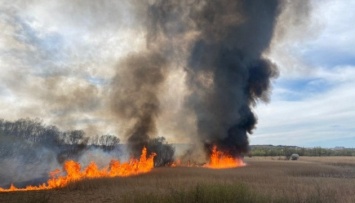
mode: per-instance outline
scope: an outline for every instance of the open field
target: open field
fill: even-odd
[[[355,202],[355,157],[302,157],[297,161],[278,160],[278,157],[254,157],[245,159],[249,166],[240,168],[220,170],[214,170],[203,168],[189,168],[185,167],[169,168],[156,168],[151,173],[133,177],[123,178],[87,180],[71,184],[66,188],[48,191],[6,193],[0,193],[0,202],[118,202]]]

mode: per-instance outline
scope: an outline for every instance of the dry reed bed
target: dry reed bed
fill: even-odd
[[[87,202],[139,202],[151,200],[151,202],[167,201],[180,202],[173,198],[164,198],[170,195],[187,193],[189,191],[195,191],[190,195],[199,195],[195,190],[202,186],[201,188],[212,192],[214,196],[219,194],[224,195],[229,195],[229,193],[213,193],[217,189],[210,186],[238,188],[241,185],[251,191],[247,195],[251,196],[260,195],[260,198],[255,199],[245,199],[246,202],[355,202],[355,166],[355,159],[335,158],[321,159],[301,157],[300,161],[290,161],[255,158],[254,157],[245,159],[249,166],[235,169],[215,170],[203,168],[158,168],[150,173],[134,177],[109,179],[84,180],[59,190],[17,193],[0,194],[0,202]],[[189,198],[194,196],[186,196],[183,198]],[[210,192],[200,193],[205,195]],[[346,163],[346,165],[340,164],[337,163]]]

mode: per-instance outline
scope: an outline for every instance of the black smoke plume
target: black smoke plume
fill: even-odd
[[[257,119],[251,108],[258,100],[267,101],[270,87],[270,80],[278,75],[277,67],[270,61],[263,57],[263,53],[268,49],[282,4],[279,0],[262,1],[258,0],[181,1],[175,0],[158,0],[147,6],[147,44],[156,44],[155,48],[150,51],[148,45],[148,53],[144,52],[129,57],[125,63],[120,67],[114,83],[117,87],[114,92],[113,106],[116,113],[122,118],[134,121],[127,133],[129,142],[138,143],[138,147],[148,141],[150,136],[155,136],[155,120],[159,115],[159,95],[160,87],[164,82],[165,74],[164,70],[174,61],[178,60],[178,53],[170,50],[169,47],[173,47],[177,50],[183,50],[187,60],[185,67],[187,73],[186,84],[190,91],[185,103],[186,107],[195,113],[196,117],[198,138],[208,149],[211,145],[215,145],[235,155],[248,151],[248,136],[255,127]],[[189,34],[194,37],[190,37],[186,47],[172,43]]]
[[[241,1],[229,0],[221,1],[206,1],[203,9],[195,14],[195,21],[200,33],[192,47],[188,65],[190,74],[187,81],[188,85],[193,87],[193,93],[188,97],[187,105],[195,111],[197,117],[198,133],[199,138],[209,149],[211,145],[215,145],[231,154],[237,155],[248,151],[248,136],[255,127],[257,119],[251,108],[260,99],[267,102],[270,85],[270,80],[279,74],[275,65],[267,59],[262,56],[269,46],[281,4],[278,0],[265,1],[255,0]]]
[[[102,42],[109,44],[110,40],[102,40],[99,45],[89,50],[90,54],[80,53],[85,49],[64,49],[65,56],[73,54],[73,61],[68,59],[72,57],[57,56],[58,49],[47,49],[47,41],[56,42],[42,37],[43,33],[37,31],[26,21],[22,22],[19,13],[26,10],[26,5],[14,13],[18,6],[10,7],[1,23],[5,23],[6,32],[14,33],[9,43],[20,44],[19,49],[14,49],[15,55],[7,60],[6,71],[0,77],[6,91],[0,92],[6,95],[7,90],[19,100],[30,100],[29,104],[24,109],[21,102],[16,102],[21,110],[16,114],[27,117],[52,117],[52,123],[63,125],[72,129],[81,123],[86,126],[86,133],[91,135],[114,124],[120,138],[126,138],[135,156],[139,155],[143,146],[147,147],[149,152],[157,152],[156,165],[168,165],[172,160],[174,150],[158,132],[165,121],[158,119],[171,110],[168,116],[172,131],[169,137],[182,142],[179,138],[190,137],[191,142],[197,140],[188,158],[199,155],[196,149],[202,143],[207,151],[214,145],[227,152],[236,156],[248,150],[248,137],[252,132],[257,122],[257,118],[252,109],[259,101],[268,101],[271,85],[270,81],[278,75],[277,67],[263,55],[270,47],[271,39],[281,38],[290,24],[303,22],[302,14],[309,10],[307,1],[275,0],[124,0],[120,1],[108,1],[104,4],[95,2],[63,1],[52,5],[61,22],[68,15],[73,22],[72,26],[87,29],[89,36],[100,36],[107,31],[109,37],[114,31],[122,29],[122,33],[134,33],[128,39],[145,35],[145,48],[134,47],[123,60],[109,51],[109,57],[91,61],[85,58],[94,58],[96,53],[104,52]],[[8,185],[12,179],[16,182],[28,181],[27,176],[34,175],[40,179],[47,177],[45,173],[68,159],[91,159],[90,152],[98,157],[120,157],[121,153],[118,146],[119,139],[114,136],[107,136],[96,138],[97,142],[88,144],[89,140],[82,131],[72,130],[63,132],[53,126],[44,126],[38,121],[21,120],[14,122],[0,120],[0,177],[8,177],[0,182],[0,185]],[[179,100],[184,97],[181,113],[170,108],[177,107],[163,100],[170,73],[184,72],[180,75],[186,86],[175,94],[173,99]],[[15,177],[20,173],[13,169],[20,165],[33,166],[24,177]],[[286,4],[291,5],[284,20],[278,21],[278,17]],[[23,67],[40,67],[38,71],[22,72]],[[87,63],[78,63],[75,59],[77,55],[83,55]],[[274,36],[274,29],[277,21],[282,29]],[[31,6],[45,8],[40,1]],[[62,57],[69,61],[61,68]],[[24,50],[20,47],[33,47]]]

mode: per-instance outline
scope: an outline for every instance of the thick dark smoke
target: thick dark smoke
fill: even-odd
[[[198,139],[208,147],[215,144],[232,154],[242,153],[248,151],[248,136],[255,127],[257,119],[252,111],[251,106],[256,104],[258,100],[267,101],[270,87],[270,80],[278,75],[277,67],[262,55],[267,50],[271,41],[276,21],[282,5],[279,0],[264,1],[256,0],[185,1],[171,0],[153,2],[149,7],[147,14],[148,23],[147,38],[147,44],[157,44],[156,49],[131,56],[119,67],[119,71],[114,81],[115,88],[113,103],[114,110],[120,118],[125,118],[134,122],[127,132],[128,140],[134,143],[146,143],[155,132],[155,120],[159,114],[159,89],[165,78],[164,71],[168,66],[167,56],[172,56],[170,60],[177,59],[173,52],[163,55],[155,50],[168,51],[167,47],[174,46],[179,50],[186,50],[187,61],[185,68],[187,72],[186,86],[191,90],[186,100],[186,106],[196,113]],[[173,41],[191,33],[195,33],[186,48],[172,43]]]
[[[255,127],[257,120],[251,108],[260,99],[267,102],[270,85],[270,80],[278,75],[277,67],[261,55],[268,48],[272,37],[274,28],[280,9],[280,1],[276,0],[267,1],[251,0],[245,1],[223,0],[221,1],[207,1],[203,9],[196,14],[196,21],[200,34],[193,45],[189,59],[188,66],[191,73],[187,82],[194,90],[187,103],[196,113],[197,117],[198,133],[201,141],[208,147],[215,144],[232,154],[239,154],[248,151],[248,136]],[[210,81],[206,86],[206,80]],[[204,78],[199,81],[198,77]]]
[[[107,1],[100,3],[93,1],[64,1],[53,3],[37,1],[30,5],[19,1],[14,5],[0,6],[5,12],[0,13],[0,25],[5,28],[5,49],[13,50],[0,55],[0,61],[4,63],[0,77],[2,117],[48,117],[52,124],[71,129],[63,132],[53,127],[45,127],[36,122],[21,120],[14,122],[0,121],[0,176],[9,177],[0,182],[0,186],[9,184],[11,180],[18,182],[27,182],[32,173],[39,181],[48,176],[45,172],[58,166],[66,159],[71,158],[88,162],[94,157],[102,161],[104,157],[117,158],[123,156],[117,144],[119,139],[114,136],[104,136],[99,143],[87,145],[94,134],[117,134],[123,141],[127,141],[134,156],[138,156],[143,146],[147,146],[149,152],[158,152],[154,162],[160,166],[169,164],[173,160],[174,150],[167,140],[175,142],[192,142],[193,149],[188,154],[188,159],[201,158],[200,145],[208,152],[214,144],[226,152],[237,156],[248,151],[248,137],[256,126],[257,118],[252,109],[260,100],[267,103],[272,81],[278,74],[277,67],[263,55],[269,50],[272,37],[274,45],[283,37],[290,24],[299,24],[303,19],[298,13],[308,14],[308,1],[274,0],[138,0]],[[23,178],[13,169],[19,166],[28,166],[28,171]],[[34,12],[33,22],[23,17]],[[84,136],[84,131],[73,130],[83,125],[88,138]],[[142,35],[145,41],[145,47],[140,47]],[[282,10],[285,19],[277,20]],[[279,30],[275,33],[276,22]],[[69,29],[77,32],[66,33]],[[111,143],[106,146],[102,143]]]

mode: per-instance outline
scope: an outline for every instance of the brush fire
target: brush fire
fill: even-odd
[[[237,158],[232,156],[217,149],[217,146],[213,146],[212,153],[211,152],[209,163],[205,165],[205,167],[215,169],[233,168],[238,167],[245,166],[245,164],[241,158]]]
[[[153,153],[147,156],[147,149],[143,147],[142,153],[139,159],[131,159],[127,162],[121,163],[117,160],[112,160],[107,168],[99,169],[95,162],[91,162],[83,171],[80,164],[72,160],[65,161],[63,168],[66,174],[67,175],[62,176],[59,174],[63,173],[58,169],[51,172],[50,173],[51,178],[45,183],[41,185],[37,186],[28,186],[24,188],[17,188],[13,185],[8,189],[0,188],[0,192],[22,191],[41,190],[45,190],[64,187],[73,182],[78,181],[85,179],[92,178],[122,177],[126,177],[149,172],[153,169],[154,165],[153,159],[156,154]]]
[[[33,101],[34,106],[26,106],[24,116],[42,116],[49,125],[56,124],[60,127],[42,125],[39,121],[33,122],[25,119],[14,122],[0,120],[0,147],[0,165],[5,166],[0,169],[0,176],[7,178],[0,181],[0,185],[7,188],[13,183],[9,189],[0,188],[1,192],[36,190],[45,190],[64,187],[73,182],[91,178],[127,177],[149,172],[156,166],[190,166],[217,169],[241,167],[245,165],[241,156],[249,152],[249,139],[258,121],[253,108],[260,102],[268,102],[273,80],[277,78],[279,73],[277,65],[264,54],[269,50],[279,14],[288,1],[276,0],[221,0],[217,1],[201,0],[196,1],[186,0],[131,0],[105,4],[89,1],[84,4],[67,1],[62,5],[58,1],[58,16],[69,17],[68,22],[76,21],[64,30],[51,26],[37,34],[36,29],[42,28],[42,17],[20,23],[22,15],[18,15],[10,9],[4,22],[13,22],[14,34],[13,39],[21,43],[37,43],[22,46],[36,48],[28,52],[14,55],[31,61],[24,65],[11,64],[7,67],[37,67],[27,73],[8,74],[11,78],[3,81],[15,81],[25,77],[23,85],[9,84],[4,86],[18,88],[18,97],[14,97],[14,101],[22,101],[23,92],[29,93],[29,101]],[[96,160],[84,167],[79,163],[91,152],[101,160],[120,159],[122,154],[118,145],[121,138],[130,149],[121,151],[132,153],[132,157],[127,163],[113,160],[105,168]],[[193,146],[182,159],[188,164],[174,160],[174,149],[163,139],[155,139],[163,135],[171,142],[183,143]],[[46,181],[48,171],[63,166],[63,170],[51,171],[49,181],[38,186],[25,186],[32,182],[41,183]],[[30,179],[22,170],[25,163],[33,169],[27,171],[35,179]],[[95,140],[90,138],[106,132],[115,136],[105,136]],[[67,34],[67,30],[80,29],[79,33]],[[62,33],[50,35],[52,29]],[[80,38],[67,40],[66,35]],[[69,8],[70,14],[60,9]],[[17,188],[20,183],[26,187]],[[71,129],[63,132],[58,129]],[[57,15],[47,14],[51,18]],[[45,155],[48,161],[42,161]],[[14,90],[10,95],[16,95]],[[15,147],[8,147],[9,143]]]
[[[66,175],[60,175],[64,173],[59,169],[50,172],[50,178],[47,182],[37,186],[30,185],[23,188],[18,188],[12,184],[11,184],[10,188],[6,189],[0,187],[0,192],[30,191],[37,190],[47,190],[66,187],[66,186],[71,183],[85,179],[102,178],[127,177],[150,172],[154,167],[154,161],[155,153],[147,154],[147,149],[145,146],[142,150],[140,158],[138,159],[131,158],[128,162],[121,162],[117,160],[111,160],[109,166],[100,169],[95,162],[91,162],[86,168],[82,169],[80,163],[68,159],[64,164],[63,169]],[[223,152],[218,150],[217,146],[213,146],[212,152],[209,158],[209,162],[202,167],[214,169],[221,169],[241,167],[246,165],[241,158],[236,158]],[[192,166],[197,167],[197,165],[183,164],[179,161],[173,163],[168,167],[175,167]]]

